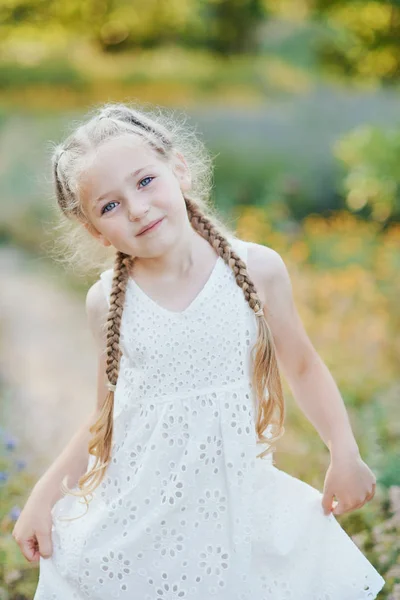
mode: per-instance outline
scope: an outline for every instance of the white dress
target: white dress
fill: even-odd
[[[247,304],[230,268],[219,257],[206,284],[189,306],[179,313],[167,310],[147,296],[132,278],[128,283],[121,327],[122,358],[115,396],[112,459],[102,484],[96,489],[88,511],[83,518],[68,522],[60,519],[85,514],[86,507],[75,497],[66,495],[53,506],[53,555],[40,560],[40,576],[34,600],[111,600],[365,600],[375,598],[385,581],[331,514],[324,515],[320,491],[274,466],[272,459],[255,458],[266,446],[256,445],[250,354],[257,335],[257,318]],[[230,243],[246,262],[248,243],[233,237]],[[111,289],[112,269],[100,274],[107,297]]]

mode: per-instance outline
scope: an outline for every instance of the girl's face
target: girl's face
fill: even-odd
[[[181,237],[184,230],[190,226],[182,192],[190,189],[190,177],[185,161],[181,155],[177,154],[173,165],[167,163],[138,136],[127,135],[105,141],[98,149],[95,156],[80,178],[80,196],[90,223],[84,224],[90,233],[106,246],[112,245],[118,250],[132,256],[145,257],[155,257],[161,255]],[[152,229],[144,233],[139,232],[155,221],[160,221]]]

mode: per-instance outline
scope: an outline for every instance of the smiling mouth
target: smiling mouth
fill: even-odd
[[[140,236],[143,235],[151,231],[157,227],[164,219],[164,217],[155,222],[152,226],[148,227],[143,231],[140,233],[136,235]]]

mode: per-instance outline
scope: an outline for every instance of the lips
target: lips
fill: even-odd
[[[141,229],[137,235],[140,235],[145,232],[152,228],[155,225],[160,222],[163,218],[159,218],[151,222],[143,228]]]

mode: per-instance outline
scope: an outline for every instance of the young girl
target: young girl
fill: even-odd
[[[53,162],[57,201],[64,215],[79,222],[99,243],[115,252],[114,268],[103,271],[87,294],[87,313],[99,350],[98,395],[96,409],[35,487],[12,533],[29,561],[40,559],[40,576],[34,600],[107,600],[113,599],[148,600],[363,600],[375,598],[385,582],[333,516],[360,508],[375,495],[375,477],[360,456],[342,400],[331,375],[308,339],[293,303],[289,277],[282,258],[271,248],[238,239],[220,223],[209,207],[211,163],[199,138],[167,113],[143,111],[123,104],[107,104],[88,118],[55,151]],[[284,434],[284,404],[277,358],[298,401],[328,447],[331,459],[322,492],[278,469],[272,461],[272,444]],[[67,479],[76,487],[66,489]]]

